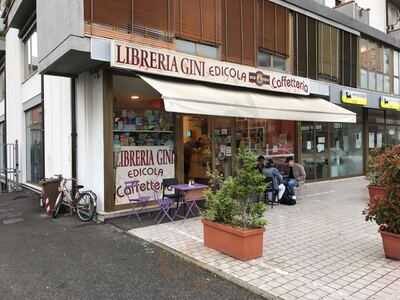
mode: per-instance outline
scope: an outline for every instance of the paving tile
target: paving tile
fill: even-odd
[[[218,268],[220,271],[261,289],[269,293],[289,300],[293,299],[360,300],[364,299],[395,300],[400,290],[400,262],[391,261],[384,258],[381,240],[378,234],[376,225],[365,222],[360,214],[367,202],[366,182],[361,177],[353,179],[307,185],[306,191],[299,197],[298,205],[291,207],[281,205],[266,213],[269,223],[265,236],[264,257],[246,263],[240,262],[230,257],[204,247],[202,226],[199,218],[147,227],[134,229],[130,232],[149,242],[153,241],[164,244],[207,265]],[[308,196],[317,194],[329,190],[336,191],[321,198]],[[336,197],[339,190],[342,197]]]

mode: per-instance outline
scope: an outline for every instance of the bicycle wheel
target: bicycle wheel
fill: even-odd
[[[84,222],[87,222],[92,220],[94,216],[96,211],[95,206],[95,201],[92,195],[88,192],[85,192],[80,195],[80,197],[77,202],[76,206],[77,214],[80,220]]]
[[[58,214],[59,216],[60,209],[62,205],[63,201],[63,193],[59,193],[58,197],[57,198],[56,202],[53,209],[52,216],[53,218],[57,218]]]

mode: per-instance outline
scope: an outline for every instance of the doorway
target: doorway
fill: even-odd
[[[302,163],[304,166],[307,175],[307,179],[314,180],[319,180],[329,178],[329,147],[328,149],[329,126],[328,124],[308,122],[304,122],[301,126],[302,148]]]

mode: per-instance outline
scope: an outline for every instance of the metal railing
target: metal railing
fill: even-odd
[[[16,142],[12,144],[0,144],[0,192],[11,192],[20,190],[20,180],[19,178],[20,174],[19,165],[20,167],[19,160],[18,150],[19,148],[18,141],[14,141]]]

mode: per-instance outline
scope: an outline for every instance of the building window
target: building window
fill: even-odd
[[[389,48],[385,48],[381,45],[375,42],[364,39],[360,39],[360,84],[361,88],[369,89],[374,91],[383,92],[388,94],[393,92],[397,94],[399,93],[398,79],[399,77],[399,60],[398,53]]]
[[[219,51],[218,47],[213,46],[189,41],[186,40],[176,39],[176,49],[177,51],[182,52],[193,55],[198,56],[214,59],[219,59]]]
[[[5,75],[4,71],[1,71],[0,74],[0,104],[5,98]]]
[[[284,57],[270,54],[270,53],[259,51],[257,57],[258,64],[257,62],[258,67],[265,68],[275,69],[281,71],[286,71],[287,69],[287,59]]]
[[[36,72],[38,68],[38,48],[37,37],[37,33],[35,30],[24,42],[24,46],[25,68],[25,79],[29,78],[32,74]]]
[[[393,77],[394,75],[393,84],[393,90],[394,94],[398,95],[400,94],[400,90],[399,86],[400,82],[399,83],[400,68],[400,63],[399,65],[400,60],[399,57],[400,53],[397,51],[393,51]]]
[[[319,64],[318,73],[320,78],[336,82],[339,81],[339,73],[340,69],[339,64],[339,47],[340,45],[339,30],[329,25],[323,23],[319,23],[318,29],[319,43]]]
[[[44,147],[43,142],[43,129],[42,106],[40,105],[25,113],[26,123],[26,182],[37,184],[44,176],[44,170],[43,151]]]

